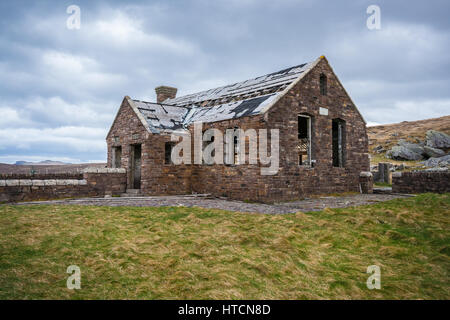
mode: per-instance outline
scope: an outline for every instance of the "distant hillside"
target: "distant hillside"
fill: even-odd
[[[71,163],[65,163],[60,161],[44,160],[45,161],[36,162],[18,161],[15,162],[15,165],[68,165]]]
[[[435,130],[450,134],[450,115],[438,118],[434,118],[416,121],[405,121],[398,123],[368,127],[367,130],[369,138],[369,152],[372,153],[374,148],[380,145],[386,150],[396,144],[399,139],[404,139],[408,141],[417,143],[424,140],[426,131],[431,130]]]

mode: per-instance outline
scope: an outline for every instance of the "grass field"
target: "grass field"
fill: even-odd
[[[250,214],[181,207],[152,208],[59,206],[0,206],[0,299],[243,299],[450,299],[450,195],[423,194],[412,198],[400,199],[368,206],[342,209],[328,209],[318,212],[277,215]],[[67,268],[70,264],[81,267],[81,290],[66,289]],[[366,270],[369,265],[378,265],[381,269],[381,290],[370,290],[365,286],[368,275]]]

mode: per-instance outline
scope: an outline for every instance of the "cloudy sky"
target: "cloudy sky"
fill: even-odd
[[[17,160],[38,161],[48,159],[72,162],[105,161],[106,155],[105,137],[124,95],[151,102],[155,100],[154,88],[162,84],[176,86],[182,95],[251,78],[315,59],[322,54],[326,56],[369,124],[388,123],[450,115],[450,5],[450,1],[397,1],[237,0],[129,1],[0,1],[0,162],[13,163]],[[369,30],[366,25],[368,5],[377,4],[381,10],[381,30]],[[66,22],[70,15],[66,11],[69,5],[77,5],[81,10],[81,29],[67,29]]]

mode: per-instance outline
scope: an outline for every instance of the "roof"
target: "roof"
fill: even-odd
[[[147,125],[149,130],[154,133],[157,133],[161,130],[175,130],[179,129],[183,127],[183,122],[186,116],[191,108],[176,106],[166,105],[158,103],[147,102],[136,100],[132,100],[134,107],[136,108],[140,115],[142,115]]]
[[[225,86],[212,89],[171,99],[167,99],[162,103],[167,104],[181,106],[192,106],[196,105],[205,106],[212,106],[238,100],[244,100],[258,96],[282,91],[284,89],[293,81],[298,78],[300,74],[307,70],[309,65],[308,62],[300,65],[296,66],[255,78]]]
[[[315,61],[295,66],[262,76],[225,86],[166,100],[161,103],[156,103],[130,99],[133,108],[147,129],[154,133],[168,132],[184,128],[195,122],[214,122],[262,114],[282,96],[295,83],[301,78],[317,63],[319,59]]]

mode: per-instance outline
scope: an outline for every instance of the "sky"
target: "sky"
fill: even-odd
[[[106,135],[125,95],[141,100],[156,101],[154,88],[161,84],[177,87],[179,96],[252,78],[316,59],[324,54],[369,125],[424,119],[450,114],[450,0],[390,1],[247,0],[117,1],[19,1],[0,1],[0,162],[57,160],[74,163],[106,161]],[[366,24],[374,12],[366,13],[370,4],[380,7],[380,29],[369,29]],[[73,18],[73,11],[66,12],[71,4],[80,7],[80,29],[67,28],[67,20]]]

